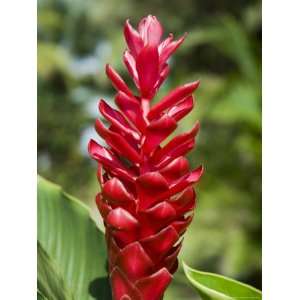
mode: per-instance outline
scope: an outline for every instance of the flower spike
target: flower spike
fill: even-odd
[[[133,28],[127,19],[124,28],[124,34],[127,45],[123,58],[126,67],[137,88],[137,94],[132,91],[121,77],[110,65],[106,65],[106,73],[116,91],[115,102],[118,109],[112,107],[102,99],[99,102],[99,111],[109,124],[107,128],[100,120],[96,120],[95,128],[99,135],[106,141],[107,147],[103,147],[93,140],[90,141],[88,149],[91,157],[98,162],[97,176],[102,190],[96,197],[96,203],[105,225],[109,265],[109,274],[114,300],[161,300],[178,266],[177,257],[182,245],[182,237],[192,220],[196,201],[196,196],[193,186],[203,174],[202,166],[191,171],[188,161],[184,156],[195,146],[195,138],[199,130],[198,121],[191,130],[173,137],[164,146],[160,145],[176,130],[179,121],[193,109],[194,103],[193,92],[200,86],[198,81],[186,84],[176,88],[154,105],[150,105],[152,100],[169,73],[168,59],[184,41],[186,35],[175,41],[172,34],[163,40],[163,28],[155,16],[150,15],[140,20],[137,30]]]

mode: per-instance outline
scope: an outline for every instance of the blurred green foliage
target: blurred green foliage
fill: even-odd
[[[92,126],[97,115],[97,100],[102,97],[111,102],[114,92],[104,74],[105,62],[111,63],[129,83],[129,78],[122,63],[122,55],[125,45],[122,34],[122,27],[125,19],[130,18],[133,24],[146,14],[154,14],[160,19],[167,33],[173,32],[177,37],[185,32],[189,33],[188,37],[171,61],[172,68],[170,76],[158,95],[164,95],[175,86],[200,78],[202,84],[196,93],[196,104],[193,112],[182,121],[179,131],[188,130],[196,120],[200,120],[202,127],[195,150],[188,156],[193,167],[202,162],[206,171],[201,183],[197,186],[198,204],[196,215],[192,224],[186,235],[181,257],[192,267],[231,276],[260,288],[261,284],[261,5],[259,1],[205,0],[171,0],[167,1],[159,0],[84,0],[38,0],[38,167],[39,173],[63,186],[67,191],[83,199],[93,207],[94,196],[98,190],[95,174],[95,164],[88,158],[86,147],[89,138],[96,136]],[[166,295],[166,299],[198,299],[196,295],[187,285],[180,269]],[[96,219],[100,220],[94,211]]]

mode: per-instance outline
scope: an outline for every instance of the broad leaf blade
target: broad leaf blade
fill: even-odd
[[[37,294],[37,300],[48,300],[38,289]]]
[[[192,285],[197,291],[203,300],[262,300],[262,295],[260,291],[250,286],[226,277],[216,274],[198,271],[191,268],[184,263],[183,264],[185,274],[189,281]]]
[[[38,283],[37,281],[38,289],[38,299],[52,299],[69,300],[74,299],[71,294],[68,290],[62,277],[59,273],[58,269],[54,262],[50,258],[40,244],[38,242],[37,254],[38,252]]]
[[[110,288],[107,277],[106,264],[106,247],[103,233],[98,229],[90,217],[88,208],[81,202],[75,198],[63,192],[60,187],[40,177],[38,179],[38,240],[42,246],[52,259],[56,262],[67,285],[71,289],[76,300],[89,300],[96,299],[107,300],[111,299],[111,295]]]

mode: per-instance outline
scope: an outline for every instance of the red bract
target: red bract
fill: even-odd
[[[149,16],[141,20],[136,31],[127,20],[123,31],[129,49],[124,52],[124,61],[139,93],[134,94],[121,77],[110,65],[106,66],[106,72],[117,92],[115,100],[118,109],[112,108],[104,100],[100,100],[99,107],[100,112],[110,125],[107,129],[100,120],[96,120],[96,130],[109,146],[104,148],[91,139],[89,146],[89,153],[98,163],[98,177],[102,190],[96,197],[96,202],[105,224],[109,264],[109,272],[114,300],[161,300],[165,290],[178,266],[177,256],[181,247],[183,235],[192,219],[195,205],[195,192],[192,185],[198,181],[203,171],[202,166],[190,172],[188,160],[183,156],[194,147],[196,135],[199,129],[198,123],[188,132],[175,136],[163,146],[160,146],[177,127],[177,123],[192,110],[194,101],[192,94],[200,83],[194,82],[176,88],[156,104],[151,106],[150,102],[167,76],[169,71],[167,60],[183,41],[184,37],[174,41],[171,34],[165,40],[161,40],[164,31],[155,16]]]

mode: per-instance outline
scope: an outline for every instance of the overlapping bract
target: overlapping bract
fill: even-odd
[[[168,59],[183,41],[184,37],[174,41],[171,33],[165,40],[161,41],[163,30],[155,16],[149,16],[141,20],[136,31],[127,20],[123,31],[129,49],[124,52],[124,62],[138,90],[138,96],[134,94],[120,76],[111,66],[107,65],[106,72],[117,92],[115,102],[119,110],[112,108],[102,99],[99,104],[99,110],[109,124],[108,128],[98,119],[95,126],[98,133],[106,142],[108,147],[104,147],[91,140],[89,144],[89,153],[98,163],[98,177],[102,190],[96,197],[96,202],[105,223],[109,262],[109,270],[114,300],[161,300],[165,290],[178,266],[177,256],[182,245],[182,236],[192,219],[195,205],[195,192],[192,185],[198,181],[202,174],[202,166],[190,172],[188,160],[183,156],[193,148],[199,127],[198,123],[188,132],[176,136],[163,146],[161,144],[177,127],[177,123],[192,110],[194,101],[192,94],[200,82],[194,82],[181,86],[172,91],[155,105],[151,106],[150,102],[169,73]]]

